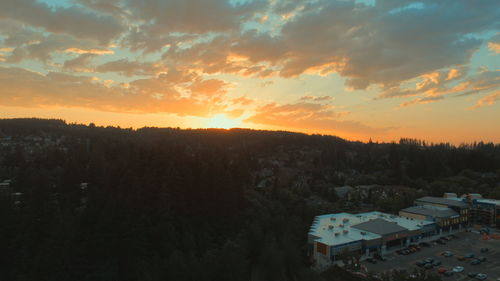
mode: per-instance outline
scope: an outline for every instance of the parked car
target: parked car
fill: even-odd
[[[375,259],[371,258],[367,258],[366,261],[370,263],[375,264],[377,263]]]
[[[435,260],[433,258],[427,257],[429,258],[425,258],[423,261],[427,263],[431,263]]]
[[[412,248],[418,251],[421,250],[421,247],[417,245],[413,244],[412,244],[408,246],[408,248]]]
[[[484,280],[488,277],[486,276],[488,275],[481,273],[478,274],[474,277],[478,280]]]
[[[462,272],[464,271],[464,267],[460,266],[456,266],[452,269],[453,271],[459,273],[457,272]]]
[[[477,256],[477,260],[479,260],[481,262],[485,262],[487,260],[486,257],[482,256],[478,257]]]
[[[477,259],[473,259],[475,260],[472,260],[470,264],[473,265],[477,265],[481,264],[481,261]]]
[[[477,276],[479,274],[476,272],[470,272],[466,275],[469,277],[473,278]]]
[[[467,254],[463,256],[466,258],[474,258],[475,256],[475,254],[473,253],[467,253]]]
[[[452,270],[448,270],[442,274],[445,274],[443,275],[450,277],[448,276],[452,276],[454,272]]]
[[[441,255],[445,257],[450,257],[454,255],[453,252],[449,251],[444,251]]]
[[[480,251],[481,253],[485,253],[489,251],[489,248],[481,248]]]
[[[462,261],[466,260],[465,259],[465,257],[463,256],[457,256],[457,260]]]
[[[447,271],[449,270],[445,267],[441,267],[437,270],[439,271],[437,272],[442,274],[446,272]]]
[[[425,269],[432,269],[434,267],[432,263],[426,263],[424,266]]]
[[[417,261],[416,264],[418,267],[424,267],[427,263],[424,261]]]
[[[438,267],[436,266],[440,266],[442,263],[443,262],[437,260],[433,262],[432,261],[432,265]]]
[[[443,245],[447,244],[446,243],[446,242],[440,239],[436,240],[436,243]]]

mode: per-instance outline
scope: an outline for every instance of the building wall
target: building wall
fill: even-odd
[[[328,256],[328,246],[325,244],[319,242],[315,242],[316,247],[314,248],[316,248],[316,252],[323,254],[323,255]]]
[[[335,260],[338,255],[347,250],[349,252],[356,252],[360,254],[362,249],[362,245],[361,241],[354,241],[356,242],[352,242],[340,245],[332,246],[330,248],[330,255],[332,260]]]
[[[413,219],[422,220],[426,220],[426,216],[424,215],[422,215],[411,213],[404,211],[399,211],[399,216],[400,216]]]

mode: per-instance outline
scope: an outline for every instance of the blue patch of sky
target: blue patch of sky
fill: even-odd
[[[403,11],[414,10],[424,9],[425,7],[424,3],[420,2],[415,2],[408,5],[401,7],[396,8],[389,11],[388,13],[391,14],[395,14],[403,12]]]
[[[38,1],[36,2],[48,4],[47,5],[52,8],[61,7],[69,8],[68,7],[74,6],[74,2],[69,0],[36,0]]]
[[[355,3],[360,3],[364,4],[368,6],[375,6],[376,4],[376,0],[355,0]]]
[[[470,67],[472,72],[476,71],[483,67],[485,67],[491,70],[500,70],[500,55],[496,54],[489,49],[486,41],[479,49],[479,50],[474,53],[471,59]]]
[[[257,2],[254,0],[229,0],[229,4],[233,6],[234,7],[248,4],[253,2]]]

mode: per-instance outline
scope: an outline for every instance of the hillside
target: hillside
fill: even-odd
[[[343,210],[353,212],[369,209],[393,212],[412,203],[415,198],[425,195],[441,196],[443,192],[481,193],[487,197],[500,199],[500,144],[476,143],[456,147],[449,144],[429,144],[416,140],[403,139],[398,143],[363,143],[347,141],[333,136],[309,135],[286,132],[239,129],[225,130],[183,130],[175,128],[144,128],[136,130],[66,123],[60,120],[24,119],[0,119],[0,180],[11,180],[9,194],[2,197],[0,216],[3,225],[0,229],[0,275],[9,280],[320,280],[330,279],[310,269],[306,240],[308,229],[315,215]],[[338,187],[347,187],[350,196],[344,196]],[[367,184],[372,187],[365,193]]]

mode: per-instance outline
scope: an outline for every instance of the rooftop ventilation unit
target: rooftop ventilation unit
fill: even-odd
[[[363,231],[359,233],[362,235],[366,235],[366,232]]]
[[[345,218],[341,221],[346,222],[350,221],[349,220],[348,218]]]
[[[340,233],[338,232],[336,232],[335,235],[336,236],[340,235]]]
[[[343,233],[344,235],[348,233],[348,230],[343,230]]]
[[[335,217],[331,217],[330,220],[332,221],[336,221],[336,218]]]
[[[340,224],[339,227],[343,228],[345,226],[342,224]]]
[[[330,230],[334,228],[334,226],[333,225],[329,225],[328,227]]]

